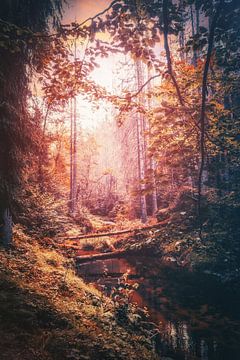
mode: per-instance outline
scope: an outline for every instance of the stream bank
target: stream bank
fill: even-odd
[[[55,250],[57,246],[50,238],[42,239],[42,245],[34,238],[26,235],[18,225],[15,229],[14,238],[14,245],[9,251],[0,247],[0,356],[1,360],[106,360],[116,359],[121,360],[153,360],[157,359],[146,337],[141,332],[134,332],[129,328],[124,328],[115,322],[112,304],[95,288],[86,284],[75,274],[73,262]]]
[[[129,302],[135,303],[142,308],[148,307],[149,317],[149,322],[155,324],[158,333],[155,337],[155,347],[161,359],[168,357],[175,360],[238,360],[240,356],[240,315],[239,308],[240,292],[235,288],[224,285],[213,276],[209,274],[195,273],[162,262],[150,256],[131,257],[100,260],[78,265],[78,274],[88,282],[93,284],[105,294],[109,296],[127,274],[127,284],[138,283],[139,287],[129,297]]]

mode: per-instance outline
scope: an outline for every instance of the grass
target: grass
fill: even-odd
[[[24,235],[21,229],[17,229],[15,235],[15,248],[9,251],[0,250],[0,346],[1,360],[27,360],[44,359],[48,360],[81,359],[101,360],[108,359],[143,359],[149,360],[156,359],[145,337],[139,333],[134,333],[129,329],[118,324],[113,314],[113,304],[93,287],[85,284],[83,280],[75,275],[73,262],[53,249],[41,246],[33,239]]]
[[[112,251],[114,250],[113,245],[114,240],[108,237],[107,239],[100,238],[96,238],[90,239],[92,238],[85,240],[81,241],[81,249],[85,251],[89,251],[106,252]]]

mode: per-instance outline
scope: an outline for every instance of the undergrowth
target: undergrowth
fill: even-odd
[[[40,246],[37,241],[26,235],[20,227],[15,227],[14,246],[10,251],[0,249],[0,285],[1,289],[0,300],[0,335],[1,341],[0,345],[1,359],[5,360],[20,360],[47,359],[51,360],[78,359],[102,360],[107,359],[156,359],[148,340],[141,330],[133,331],[129,325],[123,327],[119,324],[115,315],[113,301],[102,295],[99,291],[83,282],[80,278],[75,275],[74,264],[68,259],[54,250],[46,247]]]

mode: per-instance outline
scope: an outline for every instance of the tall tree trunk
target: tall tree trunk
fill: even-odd
[[[180,0],[180,4],[179,5],[181,13],[181,26],[182,28],[179,33],[178,38],[179,45],[180,49],[180,57],[182,61],[185,60],[185,55],[183,49],[185,45],[185,31],[184,14],[184,7],[183,0]]]
[[[173,71],[171,55],[168,38],[169,30],[169,5],[171,4],[171,0],[163,0],[163,27],[164,43],[164,47],[166,55],[167,63],[167,67],[168,73],[171,79],[176,90],[177,96],[181,105],[181,106],[185,106],[184,101],[177,81]]]
[[[73,191],[73,99],[70,99],[70,185],[69,204],[69,211],[72,212]]]
[[[40,149],[39,157],[38,162],[38,180],[39,186],[41,191],[44,192],[44,172],[43,167],[45,159],[45,155],[44,151],[45,147],[46,134],[47,122],[49,114],[51,108],[51,104],[48,104],[47,106],[45,115],[43,120],[42,131],[42,140],[41,138],[42,145]]]
[[[12,228],[13,224],[8,202],[3,194],[0,199],[0,242],[4,247],[8,248],[12,243]]]
[[[145,187],[144,183],[145,177],[145,144],[144,135],[145,137],[144,130],[144,119],[142,114],[141,113],[137,113],[137,133],[138,155],[138,163],[139,179],[140,199],[141,219],[144,224],[147,220],[147,214],[146,197],[144,193]],[[139,90],[142,85],[143,83],[142,65],[140,61],[141,60],[137,60],[136,64],[137,86]],[[139,103],[141,104],[142,97],[140,93],[139,98]]]
[[[77,183],[77,118],[76,109],[77,107],[76,96],[73,101],[73,164],[72,183],[72,212],[74,213],[76,210],[76,203]]]
[[[9,247],[12,243],[12,227],[13,225],[12,220],[12,216],[10,212],[9,208],[6,208],[3,214],[3,244],[5,247]]]
[[[196,29],[197,28],[196,23],[195,25],[194,14],[193,6],[191,3],[190,8],[190,13],[191,23],[192,35],[193,39],[195,35],[196,35],[197,31]],[[197,66],[197,52],[194,48],[193,53],[193,55],[192,62],[195,67]],[[196,26],[196,28],[194,27]]]
[[[197,35],[199,33],[200,17],[200,13],[198,4],[195,4],[196,20],[196,31]]]
[[[152,214],[154,214],[156,213],[158,209],[157,202],[157,192],[156,188],[155,169],[155,163],[154,159],[152,155],[150,155],[150,168],[152,176],[151,175],[152,195],[151,193],[152,201]],[[148,110],[150,110],[152,106],[152,102],[150,96],[148,96]],[[152,89],[152,84],[150,81],[148,84],[148,92],[150,93]],[[148,70],[148,80],[151,76],[151,71],[149,67]],[[149,133],[149,123],[146,124],[147,130]]]
[[[208,74],[213,47],[215,31],[220,12],[223,4],[223,0],[220,0],[219,4],[216,11],[211,24],[208,41],[208,46],[206,60],[205,62],[202,83],[202,99],[201,103],[200,124],[200,163],[199,167],[198,186],[198,212],[200,224],[200,229],[199,233],[201,239],[202,236],[202,229],[203,223],[201,207],[202,190],[203,184],[203,178],[205,163],[205,117],[206,109],[207,87],[207,82]]]
[[[76,208],[77,184],[77,101],[76,96],[75,96],[72,101],[71,108],[71,154],[70,156],[71,160],[70,181],[71,182],[70,189],[70,207],[71,213],[75,214]],[[74,46],[74,60],[76,64],[76,58],[77,50],[76,45],[76,41],[75,39]]]

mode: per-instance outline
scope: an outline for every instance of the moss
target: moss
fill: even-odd
[[[72,268],[74,264],[56,251],[39,245],[36,241],[25,235],[18,228],[15,237],[15,248],[10,253],[0,249],[0,334],[1,342],[0,346],[1,360],[26,360],[39,359],[44,360],[85,359],[98,360],[111,359],[155,359],[155,355],[137,340],[129,328],[128,333],[109,317],[103,316],[106,310],[113,314],[112,304],[104,298],[96,289],[86,284],[77,276]],[[93,305],[92,298],[98,299],[98,306]],[[120,350],[124,348],[124,353]]]

